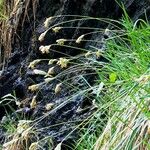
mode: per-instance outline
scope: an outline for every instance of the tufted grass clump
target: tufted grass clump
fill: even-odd
[[[126,13],[124,17],[121,21],[125,35],[114,38],[109,38],[106,43],[106,50],[103,56],[108,62],[101,68],[96,68],[99,75],[97,83],[98,84],[104,83],[104,87],[100,93],[96,98],[96,102],[98,109],[93,115],[90,120],[88,127],[81,129],[81,137],[75,145],[75,149],[80,150],[86,149],[91,150],[128,150],[141,149],[150,150],[150,93],[150,49],[149,45],[150,37],[149,38],[150,31],[150,24],[140,19],[133,23]]]

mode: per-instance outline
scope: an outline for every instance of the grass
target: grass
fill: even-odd
[[[4,0],[0,0],[0,20],[6,20],[7,18],[5,14],[3,13],[5,12],[4,5]]]
[[[124,17],[121,21],[122,26],[125,34],[123,36],[113,33],[115,38],[111,38],[107,39],[107,47],[103,57],[104,57],[109,61],[101,68],[97,68],[97,70],[99,77],[97,84],[104,82],[104,87],[100,94],[97,98],[97,102],[98,110],[94,113],[92,118],[90,119],[88,127],[81,129],[81,137],[75,146],[75,149],[80,150],[86,149],[91,150],[135,150],[139,149],[146,150],[150,149],[150,111],[149,113],[150,107],[150,65],[150,49],[149,45],[150,37],[149,38],[150,30],[150,25],[146,22],[142,20],[137,20],[134,24],[130,19],[126,13]]]
[[[81,137],[76,143],[72,149],[83,150],[85,149],[90,150],[120,150],[149,149],[150,147],[148,143],[150,136],[150,121],[149,123],[150,115],[149,111],[150,97],[150,68],[149,70],[150,62],[150,51],[149,46],[150,36],[150,25],[146,22],[142,20],[137,20],[134,24],[130,19],[126,13],[125,14],[124,18],[120,21],[80,16],[79,19],[75,19],[57,24],[47,29],[44,35],[50,30],[58,26],[64,26],[65,23],[83,20],[95,19],[112,25],[117,30],[112,30],[108,31],[113,35],[106,40],[106,48],[105,52],[101,54],[108,62],[100,62],[90,58],[90,64],[83,64],[89,55],[89,50],[68,45],[64,45],[66,41],[74,41],[77,43],[84,41],[84,37],[89,34],[98,33],[103,33],[106,29],[99,30],[98,28],[96,32],[87,33],[77,39],[64,39],[63,43],[59,43],[60,39],[57,40],[58,43],[51,44],[46,52],[49,54],[50,51],[57,51],[50,48],[51,46],[59,45],[63,47],[67,47],[84,52],[80,56],[72,57],[67,55],[64,59],[69,59],[67,62],[62,64],[59,61],[59,65],[65,68],[61,73],[52,78],[48,77],[49,81],[56,80],[60,77],[73,72],[89,68],[97,71],[98,77],[95,85],[91,86],[83,77],[89,88],[84,90],[69,84],[73,89],[74,95],[68,97],[66,101],[61,104],[56,108],[48,112],[45,116],[41,116],[35,120],[32,119],[31,126],[27,119],[26,128],[24,128],[22,133],[27,130],[27,139],[24,135],[19,136],[21,140],[14,141],[10,139],[13,143],[11,143],[6,139],[7,146],[14,146],[13,149],[15,149],[17,144],[23,141],[31,140],[29,136],[37,133],[39,129],[34,129],[38,123],[57,109],[62,107],[75,96],[83,92],[87,98],[88,96],[87,92],[94,88],[96,90],[95,104],[98,110],[91,115],[87,120],[82,122],[82,129],[80,124],[73,129],[73,131],[79,128]],[[8,125],[4,124],[4,128],[14,137],[18,136],[17,130],[23,127],[19,126],[16,131],[11,121]],[[51,137],[46,137],[43,139],[38,139],[38,136],[31,146],[32,147],[41,145],[40,142],[44,142]],[[10,102],[14,101],[18,104],[17,98],[7,95],[3,102]],[[31,69],[32,69],[41,61],[49,61],[46,59],[40,60],[40,61],[32,62]],[[45,81],[37,84],[38,88],[33,90],[40,90],[41,86],[45,85]],[[68,85],[68,81],[59,81],[62,83]],[[68,63],[75,66],[67,68]],[[30,148],[28,144],[22,146],[28,148]],[[38,74],[43,73],[38,69]],[[121,28],[116,26],[115,24],[119,24]],[[44,39],[43,34],[40,40]],[[50,150],[52,145],[50,141]],[[61,27],[62,29],[69,27]],[[92,41],[95,42],[102,42],[100,41]],[[71,135],[71,132],[66,138]],[[95,51],[91,54],[94,55]],[[80,59],[80,61],[74,61]]]

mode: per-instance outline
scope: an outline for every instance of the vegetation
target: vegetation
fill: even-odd
[[[150,27],[149,23],[139,19],[134,24],[125,12],[125,17],[121,21],[122,27],[122,34],[118,34],[112,33],[114,36],[108,39],[107,40],[107,48],[103,56],[108,60],[102,68],[97,68],[99,76],[98,84],[104,84],[103,89],[97,98],[97,105],[98,109],[90,120],[90,123],[87,128],[83,128],[81,131],[82,136],[76,145],[76,149],[81,150],[85,149],[92,150],[119,150],[150,149],[150,106],[150,67],[149,69],[150,61],[149,37],[150,31]]]
[[[77,129],[80,131],[80,138],[72,147],[73,150],[108,150],[123,150],[150,149],[149,139],[150,141],[150,86],[150,43],[149,45],[150,38],[150,26],[148,22],[140,19],[135,22],[130,19],[124,10],[125,14],[121,21],[117,21],[105,18],[94,18],[86,16],[77,16],[82,20],[95,19],[110,24],[114,29],[97,29],[97,33],[104,33],[107,38],[103,39],[104,44],[107,48],[103,49],[95,48],[95,52],[85,49],[69,46],[65,43],[68,41],[75,41],[77,45],[84,41],[88,41],[83,39],[86,35],[93,34],[93,32],[82,35],[76,39],[58,39],[55,44],[53,44],[46,46],[40,46],[41,54],[49,54],[52,45],[59,45],[63,47],[69,47],[76,50],[77,49],[83,53],[75,57],[68,56],[63,58],[55,59],[40,59],[30,62],[28,67],[36,74],[39,75],[44,76],[44,81],[27,87],[29,91],[34,92],[39,91],[41,86],[55,80],[59,80],[58,76],[64,76],[73,70],[67,68],[69,64],[74,65],[76,70],[80,69],[83,70],[88,67],[93,71],[94,69],[97,79],[92,87],[83,76],[84,81],[90,87],[84,90],[76,87],[72,85],[74,94],[71,96],[73,97],[82,92],[88,97],[88,92],[92,90],[92,94],[96,94],[94,98],[88,98],[92,100],[92,105],[96,111],[84,121],[72,129],[74,130],[65,137],[67,138],[74,131]],[[49,149],[52,149],[53,143],[50,136],[46,136],[44,139],[40,139],[38,135],[41,129],[36,126],[42,119],[49,115],[51,111],[41,116],[35,120],[28,118],[17,116],[18,121],[14,122],[9,116],[4,119],[0,127],[6,129],[6,138],[3,147],[11,150],[20,149],[25,149],[34,150],[39,148],[43,148],[43,145],[48,142],[49,144]],[[46,71],[35,69],[35,66],[42,61],[49,61],[50,64],[55,62],[62,69],[67,69],[53,77],[54,67],[50,68],[47,73]],[[48,28],[48,23],[53,18],[50,18],[46,20],[45,24],[47,28],[46,32],[41,34],[39,41],[43,40],[47,32],[51,29],[55,32],[61,32],[61,28],[69,28],[64,26],[65,22],[60,23]],[[2,98],[0,104],[4,105],[9,105],[11,102],[15,102],[18,107],[21,105],[15,96],[8,94]],[[63,81],[59,81],[54,90],[55,95],[62,90],[61,88],[62,84],[66,84],[68,86],[67,80]],[[30,108],[33,109],[37,107],[36,96],[34,96],[30,104]],[[46,104],[46,111],[53,109],[53,103]],[[55,150],[60,150],[63,142],[65,139],[56,146]],[[66,102],[64,102],[52,110],[54,111]],[[3,11],[0,11],[1,17],[4,18]],[[89,64],[83,64],[85,60],[89,62]],[[101,58],[102,62],[94,58]],[[90,41],[91,42],[102,42],[100,41]],[[71,98],[67,98],[68,102]],[[67,22],[72,22],[76,19]],[[69,15],[68,15],[70,17],[74,17]]]
[[[4,12],[4,1],[2,0],[0,0],[0,20],[5,20],[7,18]]]

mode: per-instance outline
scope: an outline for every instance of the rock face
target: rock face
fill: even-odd
[[[87,118],[95,109],[92,101],[95,97],[90,94],[91,90],[89,84],[92,86],[96,77],[95,73],[95,69],[84,56],[87,50],[95,51],[94,47],[102,49],[104,48],[103,42],[92,42],[95,41],[101,41],[104,37],[103,32],[94,33],[100,29],[104,29],[108,27],[111,27],[110,22],[105,22],[101,19],[94,19],[91,17],[101,18],[120,19],[123,13],[122,9],[118,5],[114,0],[35,0],[25,0],[25,2],[21,2],[16,6],[12,6],[12,12],[9,21],[7,22],[8,28],[5,34],[10,33],[9,40],[5,41],[5,45],[9,45],[11,52],[10,56],[6,63],[4,71],[0,78],[0,97],[1,97],[9,93],[15,92],[16,97],[21,103],[19,107],[14,103],[11,104],[17,112],[12,115],[13,117],[18,113],[33,119],[40,119],[39,123],[37,124],[37,128],[42,128],[50,126],[55,126],[41,131],[39,137],[50,135],[58,142],[63,140],[72,130],[74,130],[73,134],[65,139],[74,138],[76,134],[74,127],[76,125]],[[123,0],[124,5],[132,19],[144,18],[146,13],[149,18],[150,10],[150,2],[147,0]],[[75,42],[80,36],[87,34],[82,42]],[[50,45],[48,53],[43,49],[43,53],[38,50]],[[68,39],[63,43],[59,43],[58,39]],[[56,59],[53,64],[48,64],[50,59]],[[45,75],[49,70],[49,75],[45,83]],[[41,59],[35,65],[29,63]],[[42,33],[46,33],[41,38],[39,42],[38,38]],[[36,104],[31,106],[34,97],[36,100]],[[0,119],[5,114],[5,110],[0,114]],[[47,17],[46,27],[43,25]],[[84,55],[82,56],[78,60],[78,54]],[[80,16],[89,16],[92,18],[82,17]],[[58,16],[53,18],[49,18],[52,16]],[[31,85],[36,85],[36,87],[31,87]],[[0,109],[4,110],[2,105]],[[8,0],[8,5],[11,5]],[[52,80],[51,74],[54,79]]]

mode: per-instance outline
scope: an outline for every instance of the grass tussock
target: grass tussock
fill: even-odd
[[[150,94],[150,52],[149,43],[150,25],[146,22],[142,20],[137,20],[134,24],[130,19],[125,13],[125,17],[121,21],[125,35],[124,36],[116,35],[115,38],[111,37],[111,38],[107,40],[107,47],[104,56],[108,61],[101,69],[97,68],[99,76],[99,83],[104,83],[103,89],[97,99],[98,110],[93,116],[88,127],[80,131],[82,135],[76,146],[76,149],[81,150],[85,149],[92,150],[146,150],[150,150],[150,97],[149,92]]]

